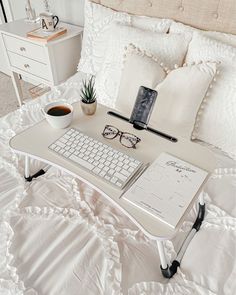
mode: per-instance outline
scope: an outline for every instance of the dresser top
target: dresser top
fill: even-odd
[[[18,20],[0,25],[0,32],[22,39],[25,39],[33,43],[39,44],[44,45],[44,43],[39,41],[37,41],[27,38],[27,33],[36,29],[40,27],[40,23],[31,23],[27,22],[23,19],[19,20]],[[59,22],[59,26],[64,27],[67,29],[67,33],[45,44],[46,45],[55,44],[55,43],[63,41],[69,38],[71,38],[82,33],[83,29],[82,27],[77,26],[61,22]]]

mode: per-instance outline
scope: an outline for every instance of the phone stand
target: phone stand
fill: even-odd
[[[136,129],[140,130],[147,129],[147,125],[143,123],[138,121],[134,121],[133,123],[133,127]]]
[[[142,130],[144,129],[148,131],[174,143],[175,143],[179,140],[173,136],[170,135],[152,128],[147,126],[141,122],[135,121],[132,123],[130,121],[130,119],[120,114],[113,111],[108,111],[107,114],[118,118],[127,122],[131,123],[135,129]]]

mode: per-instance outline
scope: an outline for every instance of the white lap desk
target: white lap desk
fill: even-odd
[[[86,171],[70,161],[62,158],[49,150],[48,146],[56,140],[70,128],[73,127],[77,128],[84,133],[129,155],[145,163],[153,162],[158,155],[162,152],[167,152],[206,170],[211,173],[215,166],[214,155],[207,149],[195,143],[179,138],[177,143],[171,142],[163,138],[145,130],[137,130],[133,128],[131,124],[113,116],[107,115],[108,108],[99,104],[96,114],[92,116],[83,115],[80,108],[80,103],[74,104],[74,117],[71,126],[66,129],[54,129],[44,120],[20,133],[13,137],[10,141],[11,148],[16,152],[42,161],[62,169],[83,181],[98,191],[105,197],[119,207],[124,213],[130,217],[141,230],[152,239],[163,240],[172,238],[178,230],[183,222],[187,213],[183,217],[175,230],[146,213],[119,197],[121,194],[121,190],[115,188]],[[102,132],[106,123],[116,127],[120,130],[132,133],[141,138],[141,142],[138,144],[136,149],[131,149],[123,147],[120,143],[118,138],[111,140],[103,139]],[[191,204],[188,211],[192,208]]]

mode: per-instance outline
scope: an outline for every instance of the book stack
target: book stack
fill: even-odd
[[[48,32],[45,31],[41,28],[36,29],[27,33],[27,36],[29,39],[36,40],[38,41],[47,43],[47,42],[56,38],[66,33],[67,31],[67,29],[62,27],[59,27],[54,30],[55,31],[49,32]]]

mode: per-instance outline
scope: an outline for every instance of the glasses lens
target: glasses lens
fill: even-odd
[[[129,148],[135,148],[136,144],[140,141],[136,136],[129,133],[123,133],[121,137],[121,144]]]
[[[112,139],[116,137],[116,136],[119,131],[118,129],[112,126],[109,126],[107,125],[104,130],[103,132],[103,136],[108,139]]]

